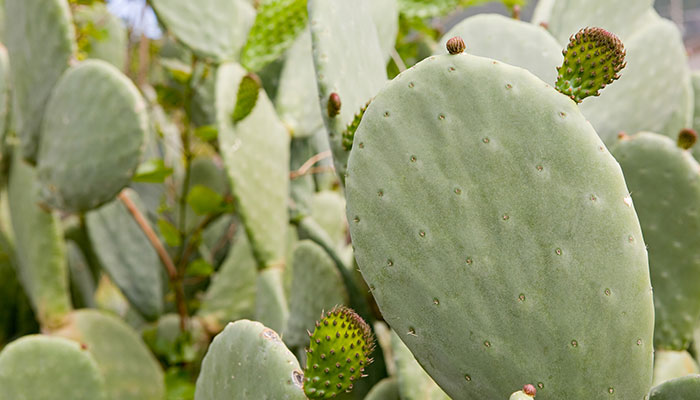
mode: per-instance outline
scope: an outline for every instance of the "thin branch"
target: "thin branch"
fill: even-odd
[[[317,154],[313,156],[306,161],[302,165],[299,169],[290,172],[290,179],[295,179],[308,173],[308,172],[313,166],[315,164],[320,161],[332,156],[331,150],[328,150]]]
[[[391,57],[395,64],[399,70],[401,72],[405,71],[407,68],[404,62],[399,54],[395,48],[392,48],[390,54]]]

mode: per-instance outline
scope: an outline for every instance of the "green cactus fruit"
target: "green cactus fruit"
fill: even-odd
[[[131,400],[162,400],[165,394],[163,373],[160,366],[136,332],[120,319],[110,314],[90,309],[76,310],[68,317],[68,324],[52,334],[74,340],[85,345],[87,351],[94,357],[101,372],[104,377],[105,389],[108,399]]]
[[[253,25],[255,18],[255,10],[249,2],[244,0],[205,0],[194,3],[189,0],[153,0],[151,3],[160,20],[176,37],[197,54],[214,59],[218,61],[236,59],[244,45],[249,31]]]
[[[269,267],[258,272],[256,284],[255,318],[265,325],[275,330],[281,332],[286,328],[289,317],[289,307],[287,298],[284,289],[284,269],[277,267]]]
[[[384,57],[386,62],[391,56],[391,54],[394,50],[397,37],[399,30],[399,0],[375,0],[370,3],[372,16],[379,40],[380,48]]]
[[[677,146],[684,150],[688,150],[692,148],[697,141],[698,135],[696,131],[692,129],[682,129],[678,136],[677,142]]]
[[[121,290],[134,308],[149,320],[155,320],[163,312],[163,286],[162,267],[157,254],[144,233],[124,204],[120,200],[116,200],[86,214],[87,229],[91,243],[102,265],[113,281]],[[139,209],[144,210],[136,193],[130,191],[126,194],[136,205]]]
[[[33,162],[36,161],[36,154],[38,149],[42,119],[48,99],[54,86],[63,73],[67,69],[76,49],[71,14],[67,0],[5,0],[5,14],[13,17],[6,20],[6,44],[9,52],[13,85],[17,134],[20,140],[22,157]]]
[[[347,294],[340,274],[336,268],[333,261],[323,248],[309,240],[303,240],[296,244],[294,252],[292,284],[290,294],[290,317],[284,335],[284,340],[290,348],[305,346],[308,342],[307,329],[315,323],[320,311],[330,309],[338,304],[348,304]]]
[[[6,133],[10,126],[10,114],[11,107],[10,84],[10,65],[7,50],[4,46],[0,44],[0,168],[2,168],[3,148],[3,144]],[[0,14],[2,11],[2,7],[0,4]]]
[[[261,0],[258,6],[256,18],[248,36],[248,40],[241,53],[241,64],[250,71],[259,71],[266,65],[280,57],[292,44],[300,32],[306,27],[308,16],[306,6],[307,0]]]
[[[391,330],[391,348],[396,368],[396,374],[398,382],[398,389],[402,400],[448,400],[450,399],[444,392],[423,369],[410,351],[395,332]]]
[[[14,154],[10,173],[8,191],[9,209],[13,231],[19,278],[30,300],[38,320],[43,327],[49,329],[61,324],[63,319],[72,308],[70,298],[65,245],[58,215],[41,207],[39,203],[37,188],[37,175],[35,169],[19,158],[19,154]]]
[[[211,278],[211,282],[205,293],[197,314],[203,319],[209,331],[220,332],[227,323],[240,319],[252,317],[254,313],[256,292],[256,277],[257,265],[249,242],[244,230],[240,230],[235,235],[232,247],[219,269]]]
[[[278,120],[273,106],[264,92],[260,92],[255,107],[248,117],[234,125],[229,117],[235,106],[238,88],[247,72],[236,63],[228,63],[220,66],[217,73],[216,101],[218,126],[218,139],[221,152],[232,187],[232,192],[237,204],[237,210],[248,234],[259,268],[284,263],[288,215],[287,210],[287,198],[289,191],[289,136],[282,123]]]
[[[526,69],[544,81],[551,84],[555,82],[557,77],[556,67],[562,64],[561,47],[553,37],[541,27],[495,14],[479,14],[463,20],[450,29],[440,40],[440,46],[436,48],[440,53],[444,53],[445,45],[450,38],[457,36],[466,39],[467,50],[469,54],[496,59],[511,65],[518,66]]]
[[[384,317],[435,381],[454,399],[504,399],[525,382],[536,383],[539,399],[605,397],[612,391],[621,398],[640,399],[647,393],[652,371],[653,306],[646,251],[638,221],[620,167],[573,102],[524,69],[464,53],[430,57],[394,78],[372,101],[355,136],[346,183],[347,212],[356,260]],[[579,372],[594,359],[598,368]]]
[[[641,133],[632,137],[624,136],[611,149],[621,166],[633,197],[648,249],[651,279],[654,290],[655,321],[654,342],[656,349],[679,350],[687,349],[692,339],[693,331],[700,316],[700,297],[693,282],[700,279],[700,260],[696,257],[700,247],[700,166],[689,153],[678,147],[674,141],[664,136],[651,133]]]
[[[295,357],[285,346],[277,333],[258,322],[246,320],[240,320],[229,324],[222,332],[214,338],[204,359],[196,385],[195,400],[259,399],[305,400],[303,389],[303,374]]]
[[[656,386],[669,380],[693,374],[700,374],[700,369],[691,355],[686,351],[656,350],[654,354],[654,365],[652,386]]]
[[[336,172],[344,182],[349,152],[343,146],[343,133],[352,122],[356,114],[379,90],[385,83],[387,78],[383,55],[370,10],[369,0],[341,0],[337,1],[317,0],[309,0],[308,4],[314,60],[320,104],[323,109],[337,110],[339,114],[331,113],[322,113],[333,155]],[[342,107],[328,106],[329,98],[338,99],[337,105],[342,101]]]
[[[537,5],[532,20],[532,24],[546,23],[548,31],[562,44],[567,43],[571,34],[586,26],[598,26],[609,31],[614,32],[624,40],[635,33],[639,26],[643,25],[646,14],[653,6],[653,0],[618,0],[614,2],[607,0],[540,0]]]
[[[105,4],[97,2],[87,6],[78,6],[73,12],[77,33],[77,39],[79,51],[89,58],[103,60],[122,70],[126,64],[126,58],[128,50],[128,33],[126,27],[120,18],[109,12]]]
[[[287,52],[283,68],[280,74],[279,84],[275,101],[276,108],[282,121],[287,128],[293,138],[304,138],[313,136],[319,129],[323,129],[323,122],[318,97],[316,78],[312,55],[310,30],[306,29],[299,34],[296,40]]]
[[[400,400],[397,379],[393,377],[389,377],[382,380],[372,387],[372,388],[365,398],[365,400]]]
[[[252,111],[255,107],[261,87],[261,82],[257,75],[248,72],[241,80],[238,88],[236,102],[231,118],[234,124],[246,118]]]
[[[313,333],[308,333],[311,339],[307,354],[307,363],[304,374],[304,391],[310,399],[329,399],[352,389],[354,384],[364,376],[365,368],[373,361],[370,357],[374,349],[374,338],[370,328],[361,317],[352,310],[341,305],[325,313],[317,323]]]
[[[113,199],[130,181],[138,165],[143,150],[148,124],[148,116],[145,103],[135,85],[115,67],[101,60],[88,60],[68,70],[57,83],[48,103],[42,127],[38,165],[38,174],[43,187],[41,193],[43,199],[52,206],[68,211],[83,212],[97,207]],[[81,185],[76,185],[76,180],[80,181]]]
[[[22,400],[62,400],[66,399],[79,400],[107,400],[105,389],[105,381],[93,356],[85,349],[85,345],[68,339],[39,335],[29,335],[21,338],[11,343],[0,352],[0,387],[3,399]]]
[[[696,374],[678,378],[665,382],[662,384],[653,388],[649,395],[649,400],[696,400],[700,395],[700,375]]]
[[[563,51],[564,59],[564,64],[556,69],[559,73],[555,87],[560,92],[570,97],[579,104],[586,97],[599,95],[601,90],[614,81],[620,78],[619,72],[626,66],[624,61],[625,53],[624,46],[617,36],[601,28],[583,28],[570,38],[567,48]]]

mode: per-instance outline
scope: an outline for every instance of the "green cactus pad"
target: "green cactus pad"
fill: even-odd
[[[68,339],[39,335],[30,335],[12,342],[0,352],[0,387],[4,400],[105,400],[109,399],[105,394],[105,382],[96,362],[89,352],[82,348],[80,343]]]
[[[195,400],[263,399],[296,400],[306,400],[302,389],[303,374],[295,357],[285,346],[277,333],[258,322],[246,320],[240,320],[230,324],[218,335],[214,338],[204,359],[196,386]]]
[[[447,14],[455,9],[459,4],[459,0],[398,0],[399,8],[401,14],[409,18],[426,18],[439,16]]]
[[[347,235],[348,231],[347,220],[345,214],[345,207],[346,203],[343,195],[336,191],[324,190],[314,194],[311,201],[311,216],[328,235],[331,240],[336,246],[336,248],[342,248],[347,242]]]
[[[304,347],[308,342],[307,330],[313,326],[317,319],[320,312],[330,309],[339,304],[347,304],[347,294],[340,274],[336,268],[333,261],[323,248],[309,240],[304,240],[297,243],[294,250],[294,257],[292,265],[294,265],[292,283],[290,294],[290,317],[284,336],[284,341],[291,347]]]
[[[5,47],[0,44],[0,166],[3,156],[3,143],[6,132],[9,128],[10,122],[11,98],[10,93],[10,65],[7,50]],[[2,8],[0,4],[0,13],[2,12]]]
[[[374,349],[374,338],[369,327],[362,318],[351,309],[341,306],[325,313],[317,323],[313,333],[308,333],[311,339],[307,354],[307,363],[304,374],[304,390],[307,396],[312,399],[327,399],[332,398],[341,393],[352,390],[354,384],[364,376],[365,368],[373,361],[370,357]]]
[[[249,31],[255,21],[255,10],[249,2],[244,0],[204,0],[196,2],[189,0],[154,0],[150,2],[162,23],[181,41],[196,53],[217,60],[232,60],[237,59],[239,53],[245,43]]]
[[[653,388],[650,393],[649,400],[694,400],[700,397],[700,375],[689,375],[689,376],[673,379]]]
[[[295,42],[287,52],[285,62],[281,72],[277,94],[275,100],[276,108],[282,121],[294,138],[305,138],[314,135],[318,130],[323,128],[323,122],[318,97],[316,78],[312,56],[311,39],[311,32],[307,29],[300,34]]]
[[[68,319],[68,324],[53,334],[74,340],[85,345],[87,351],[94,357],[101,372],[104,377],[105,389],[109,399],[116,400],[162,400],[165,394],[164,377],[160,366],[136,332],[124,322],[115,316],[96,310],[85,309],[73,312]]]
[[[10,173],[8,191],[9,208],[13,231],[19,278],[30,300],[38,320],[44,328],[51,328],[61,324],[64,317],[71,309],[65,245],[58,215],[39,206],[36,171],[15,153]]]
[[[342,104],[338,115],[332,116],[325,112],[322,113],[328,134],[337,175],[344,181],[349,151],[345,150],[342,143],[342,134],[360,110],[379,90],[384,84],[387,78],[384,59],[367,0],[342,0],[338,1],[318,0],[308,0],[309,16],[312,37],[313,53],[321,108],[325,111],[331,94],[336,92]]]
[[[466,18],[451,29],[440,39],[440,45],[436,48],[440,54],[444,54],[445,44],[450,38],[458,36],[464,39],[467,47],[466,52],[473,55],[492,58],[512,65],[521,67],[526,69],[547,83],[553,84],[557,77],[556,67],[562,63],[561,46],[548,32],[541,27],[496,14],[479,14],[472,17]]]
[[[286,328],[289,317],[289,307],[286,295],[284,291],[284,269],[276,267],[271,267],[258,272],[256,284],[255,318],[267,326],[281,332]]]
[[[651,380],[653,309],[646,251],[641,231],[621,170],[574,102],[525,70],[493,60],[464,54],[430,57],[397,77],[373,99],[357,132],[351,154],[346,189],[349,223],[357,262],[385,318],[424,367],[447,394],[456,399],[506,398],[525,383],[537,383],[538,400],[608,396],[610,390],[622,398],[642,399]],[[579,373],[593,359],[598,367]]]
[[[388,60],[393,52],[399,30],[399,0],[375,0],[370,2],[372,16],[377,33],[381,50],[384,55],[385,60]]]
[[[425,371],[416,360],[410,351],[394,331],[391,331],[391,349],[396,367],[396,374],[398,382],[398,388],[402,400],[448,400],[450,399]]]
[[[656,386],[669,380],[693,374],[700,374],[700,369],[696,362],[690,354],[686,351],[660,350],[656,350],[654,354],[654,366],[652,386]]]
[[[617,36],[601,28],[584,28],[571,37],[567,49],[563,50],[564,58],[564,64],[556,69],[559,73],[556,84],[557,90],[579,103],[586,97],[599,95],[601,90],[614,81],[620,78],[619,72],[626,66],[624,60],[625,55],[624,46]]]
[[[40,126],[48,99],[54,86],[62,74],[69,67],[69,62],[75,51],[74,34],[68,0],[5,0],[5,14],[13,17],[5,20],[6,43],[10,57],[11,73],[13,84],[17,133],[20,138],[22,157],[35,162],[40,136]]]
[[[128,49],[128,33],[123,21],[115,15],[109,12],[105,4],[96,2],[89,6],[78,6],[74,12],[74,18],[78,35],[79,50],[84,51],[86,56],[90,58],[103,60],[122,70],[125,66]]]
[[[115,283],[129,300],[133,307],[149,320],[154,320],[162,313],[163,307],[162,301],[163,295],[162,268],[157,254],[138,224],[123,203],[118,199],[86,215],[87,228],[91,243],[103,267]],[[140,210],[144,210],[137,196],[134,192],[128,192],[128,196],[137,206]]]
[[[248,73],[241,80],[238,87],[236,101],[234,109],[231,118],[234,124],[246,118],[252,111],[255,107],[261,87],[261,80],[254,74]]]
[[[624,136],[611,150],[622,167],[638,213],[645,241],[648,246],[651,279],[654,290],[655,322],[654,341],[656,349],[681,350],[687,349],[692,339],[693,331],[700,316],[700,296],[694,283],[700,279],[700,261],[697,256],[700,249],[700,166],[689,153],[678,147],[674,141],[666,137],[650,133],[641,133],[631,137]]]
[[[233,195],[260,268],[282,264],[284,260],[288,216],[287,211],[287,197],[289,190],[289,137],[287,131],[277,117],[273,106],[265,93],[260,92],[256,105],[248,117],[234,125],[230,117],[234,108],[240,83],[246,74],[245,70],[236,63],[228,63],[220,66],[217,72],[217,83],[216,96],[219,144],[232,187]]]
[[[292,44],[297,36],[307,26],[307,11],[306,6],[307,0],[262,0],[258,7],[255,21],[249,33],[248,40],[241,53],[241,64],[250,71],[259,71],[266,65],[280,57]]]
[[[145,103],[135,85],[115,67],[101,60],[88,60],[68,70],[57,83],[47,106],[42,129],[38,165],[39,178],[43,186],[41,193],[43,199],[53,206],[67,211],[82,212],[92,209],[113,199],[130,181],[139,163],[148,127],[148,117]]]
[[[208,327],[213,326],[213,331],[220,331],[229,322],[244,318],[250,318],[254,315],[256,286],[256,276],[257,264],[254,258],[250,244],[244,230],[237,232],[231,249],[219,269],[211,278],[211,282],[204,295],[198,313],[204,320]]]
[[[398,385],[397,380],[394,376],[389,378],[386,378],[375,384],[372,388],[367,394],[364,400],[402,400],[399,396]]]
[[[693,91],[694,109],[693,114],[692,127],[697,133],[700,129],[700,71],[694,71],[691,76],[691,79]],[[694,147],[693,152],[696,159],[700,159],[700,145]]]

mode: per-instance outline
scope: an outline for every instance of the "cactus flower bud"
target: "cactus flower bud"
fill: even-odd
[[[448,40],[446,44],[446,47],[449,53],[455,55],[453,54],[458,54],[463,52],[466,48],[466,47],[465,43],[461,37],[457,36],[455,36]]]
[[[697,141],[698,137],[697,132],[692,129],[683,129],[679,134],[677,142],[678,146],[683,149],[687,150],[693,147]]]
[[[341,101],[339,95],[334,92],[330,94],[328,101],[327,108],[328,116],[330,117],[334,117],[339,114],[341,107]]]

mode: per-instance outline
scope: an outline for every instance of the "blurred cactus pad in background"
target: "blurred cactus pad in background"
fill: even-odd
[[[305,400],[316,399],[371,400],[700,400],[700,158],[700,59],[700,5],[681,0],[0,0],[0,400]]]

